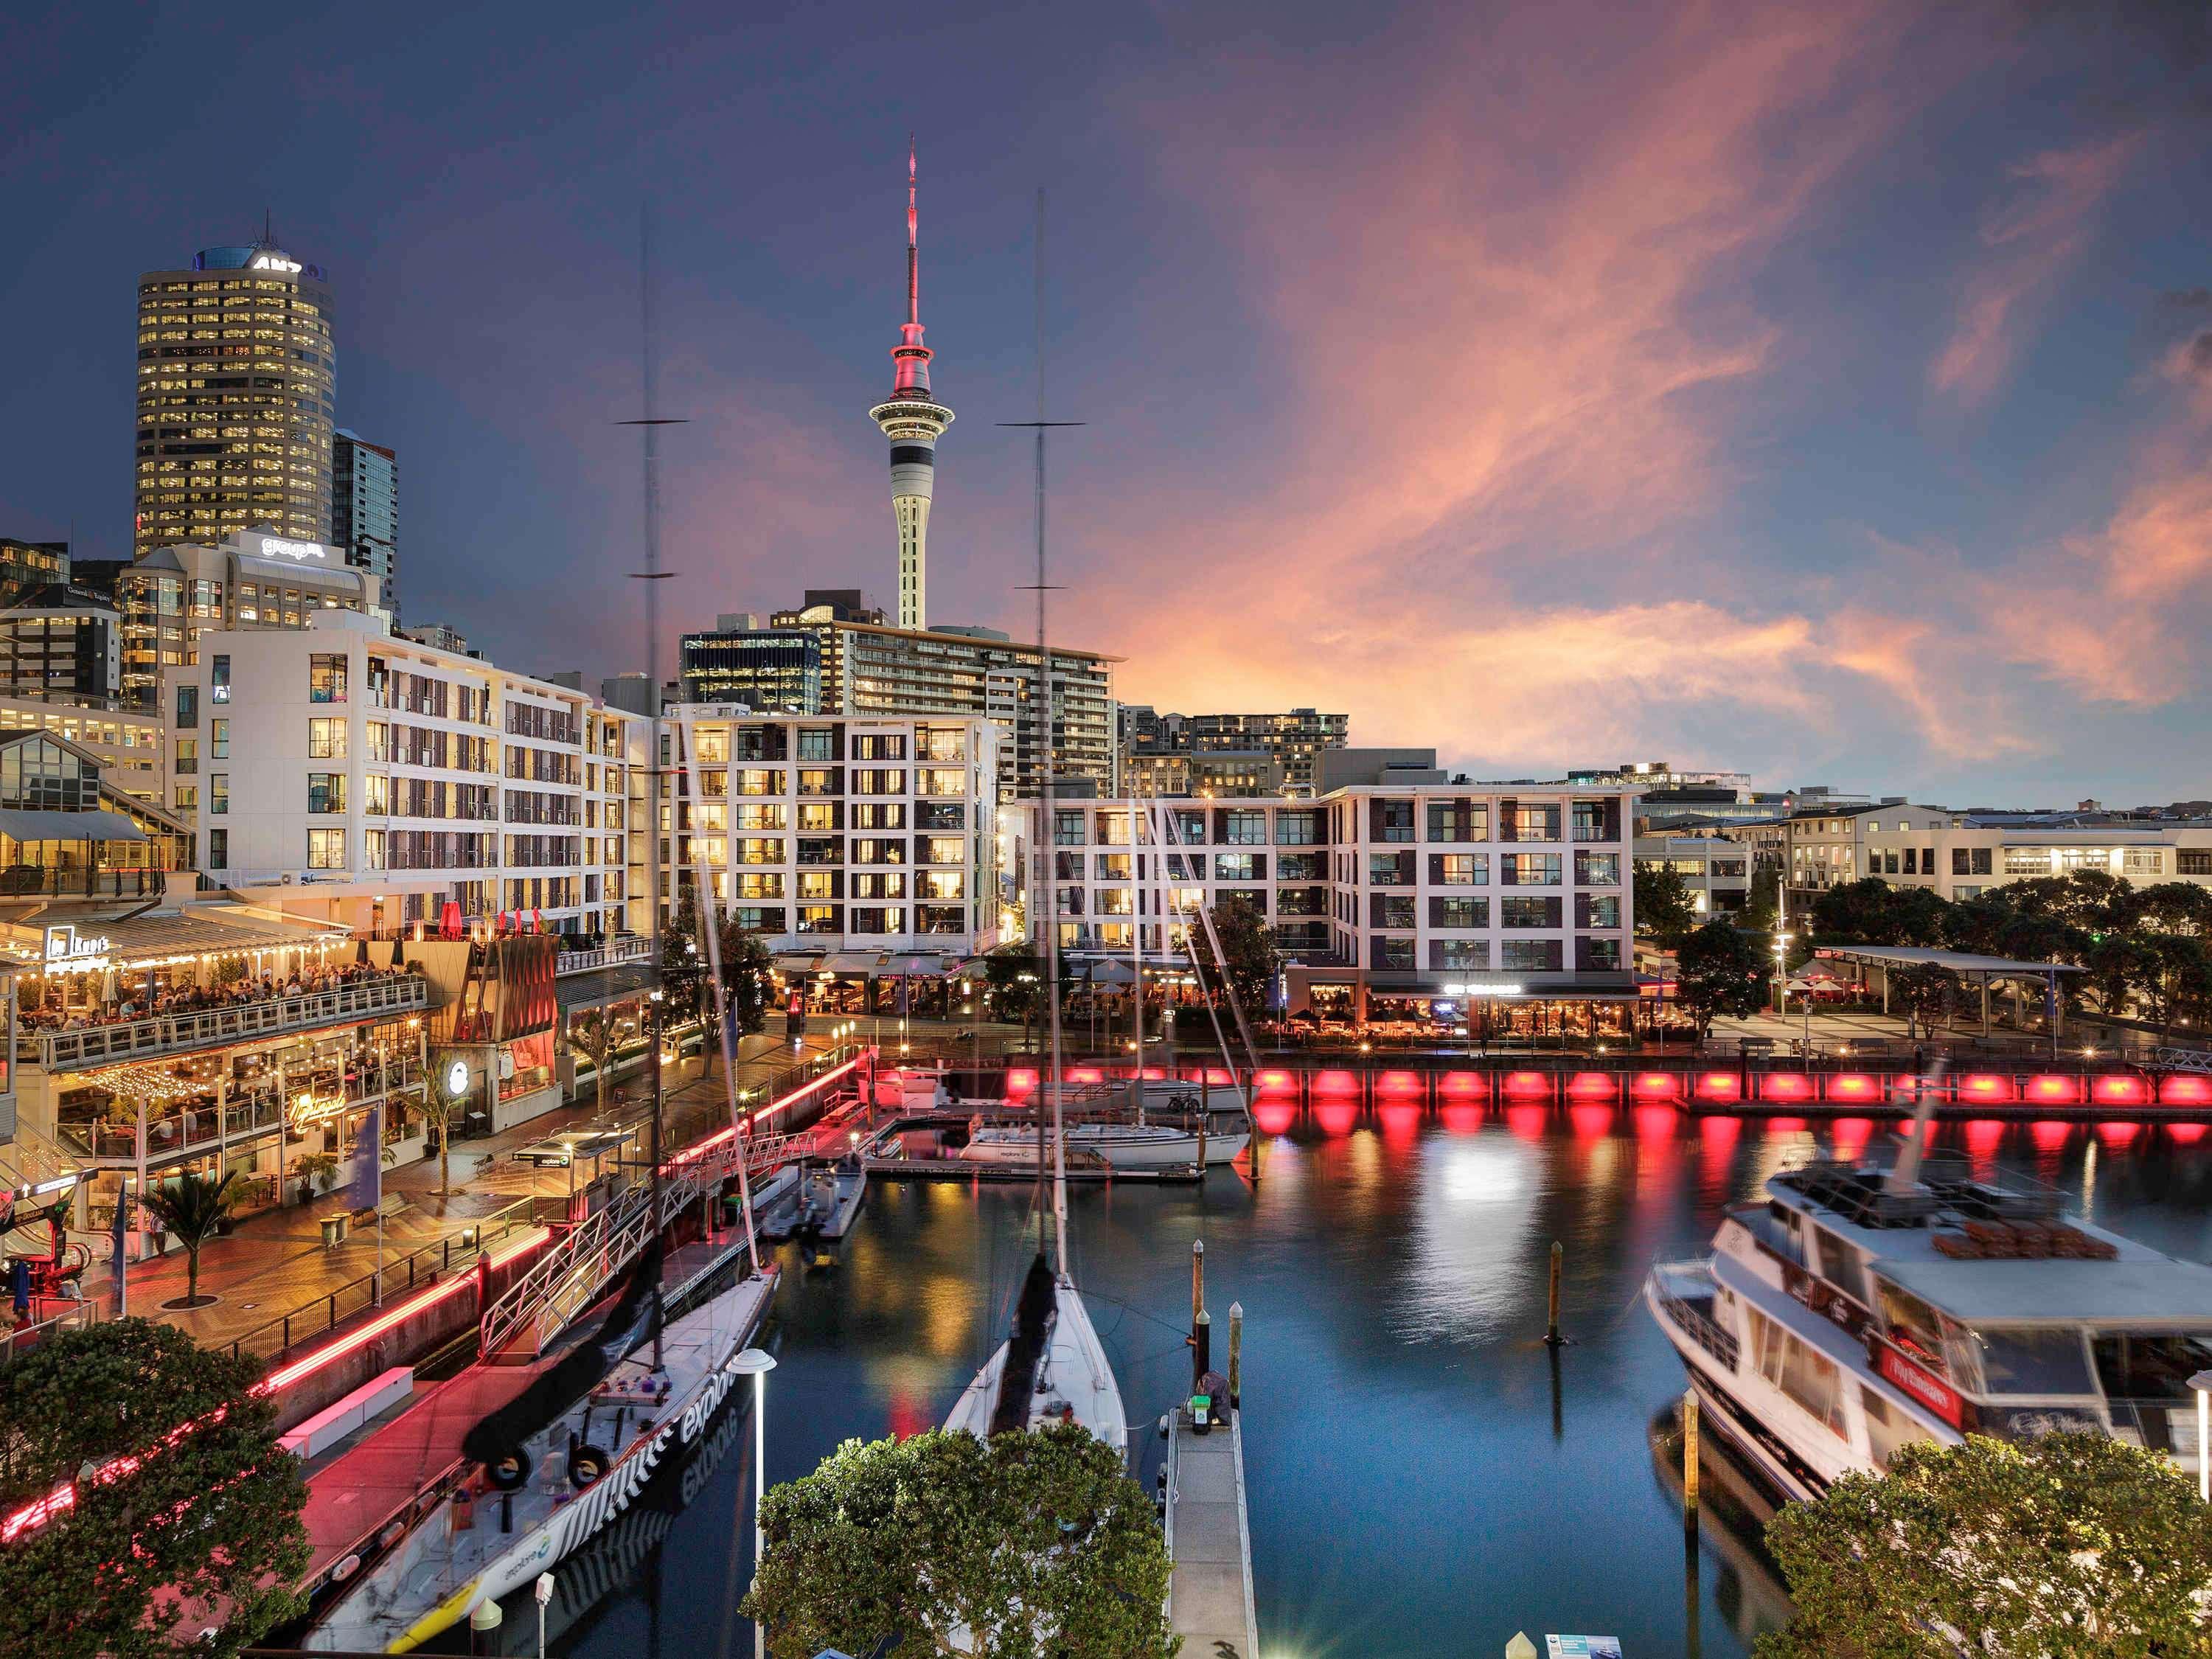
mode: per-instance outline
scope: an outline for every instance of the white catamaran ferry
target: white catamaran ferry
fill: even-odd
[[[2099,1431],[2168,1454],[2193,1473],[2201,1456],[2191,1376],[2212,1365],[2212,1267],[2168,1257],[2112,1232],[2063,1216],[2056,1192],[2021,1178],[1975,1178],[1965,1160],[1905,1143],[1893,1164],[1816,1158],[1768,1180],[1766,1201],[1730,1209],[1706,1260],[1655,1267],[1644,1286],[1648,1307],[1681,1357],[1709,1422],[1790,1498],[1815,1498],[1843,1473],[1881,1471],[1898,1446],[1919,1438],[1955,1443],[1969,1432],[2019,1437],[2062,1429]]]

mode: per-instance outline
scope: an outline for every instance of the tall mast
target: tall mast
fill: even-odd
[[[1037,191],[1034,260],[1034,301],[1036,368],[1036,403],[1035,439],[1035,506],[1039,667],[1043,737],[1040,755],[1042,793],[1049,837],[1054,794],[1054,736],[1053,673],[1047,641],[1046,417],[1043,332],[1043,264],[1044,190]],[[1069,1274],[1066,1246],[1066,1201],[1062,1092],[1062,1036],[1055,880],[1048,889],[1048,980],[1052,1077],[1053,1164],[1055,1265],[1063,1278]]]
[[[1053,1122],[1053,1204],[1056,1264],[1062,1279],[1068,1277],[1066,1237],[1066,1203],[1061,1095],[1062,1053],[1056,878],[1053,866],[1054,836],[1054,689],[1047,629],[1046,486],[1046,438],[1049,428],[1083,425],[1081,422],[1046,420],[1044,414],[1043,295],[1043,190],[1038,190],[1036,202],[1036,418],[1030,422],[1000,422],[1003,426],[1033,429],[1035,440],[1035,502],[1037,619],[1040,802],[1039,870],[1045,892],[1044,921],[1050,1049],[1049,1090]],[[1040,1183],[1043,1176],[1040,1147]]]

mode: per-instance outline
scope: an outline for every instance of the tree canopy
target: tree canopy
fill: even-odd
[[[1941,963],[1916,963],[1893,971],[1890,975],[1891,996],[1908,1017],[1908,1025],[1916,1021],[1923,1033],[1932,1035],[1936,1026],[1959,1009],[1966,994],[1964,981],[1954,970]]]
[[[1267,1018],[1270,993],[1278,969],[1278,951],[1263,913],[1241,896],[1229,896],[1212,908],[1211,915],[1214,933],[1219,936],[1222,959],[1218,965],[1212,941],[1202,927],[1194,928],[1191,944],[1210,994],[1218,994],[1224,979],[1248,1021]]]
[[[899,1651],[1012,1659],[1048,1653],[1066,1659],[1165,1659],[1176,1647],[1162,1613],[1170,1567],[1148,1494],[1126,1474],[1114,1450],[1074,1424],[979,1439],[958,1431],[933,1431],[902,1441],[847,1442],[811,1475],[768,1492],[763,1507],[763,1559],[742,1611],[766,1627],[774,1659],[801,1659],[828,1648],[867,1655],[888,1637],[900,1638]]]
[[[221,1624],[212,1644],[191,1651],[233,1655],[296,1610],[291,1587],[307,1565],[308,1547],[300,1516],[307,1492],[298,1460],[277,1444],[274,1404],[250,1393],[258,1364],[202,1347],[177,1328],[126,1318],[58,1334],[0,1370],[0,1507],[11,1510],[75,1481],[75,1500],[0,1549],[0,1598],[12,1637],[46,1659],[148,1659],[173,1652],[172,1638]],[[87,1463],[101,1473],[78,1480]]]
[[[1638,860],[1632,870],[1634,915],[1638,933],[1666,951],[1675,951],[1698,924],[1694,897],[1685,876],[1669,863]]]
[[[1765,1001],[1766,967],[1753,939],[1724,919],[1713,919],[1687,935],[1677,951],[1677,1001],[1694,1018],[1700,1039],[1709,1031],[1712,1021],[1717,1017],[1745,1018],[1757,1012]]]
[[[1796,1612],[1787,1629],[1759,1638],[1757,1659],[1954,1659],[1960,1653],[2132,1659],[2206,1652],[2212,1641],[2198,1598],[2212,1588],[2212,1510],[2197,1501],[2192,1482],[2163,1455],[2097,1434],[2057,1433],[2023,1444],[1972,1436],[1958,1446],[1912,1443],[1893,1455],[1887,1475],[1847,1474],[1816,1503],[1786,1506],[1767,1526],[1768,1543],[1789,1583]]]

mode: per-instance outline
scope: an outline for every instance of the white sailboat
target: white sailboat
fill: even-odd
[[[1059,1091],[1051,1091],[1051,1249],[1039,1248],[1018,1298],[1012,1330],[962,1395],[947,1419],[947,1428],[987,1438],[994,1434],[1041,1428],[1054,1422],[1078,1422],[1127,1461],[1129,1435],[1118,1382],[1073,1279],[1066,1243],[1066,1147]],[[1047,647],[1044,490],[1044,433],[1041,329],[1038,419],[1034,424],[1036,448],[1041,831],[1034,839],[1039,878],[1031,888],[1045,892],[1046,988],[1049,1013],[1052,1083],[1061,1079],[1060,977],[1056,896],[1049,866],[1054,817],[1054,692],[1052,661]],[[1046,1152],[1042,1113],[1039,1114],[1037,1156],[1041,1201]]]

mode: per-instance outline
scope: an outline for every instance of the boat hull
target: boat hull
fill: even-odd
[[[708,1304],[670,1325],[670,1343],[705,1335],[712,1343],[711,1358],[658,1412],[651,1431],[637,1434],[599,1478],[532,1527],[519,1527],[508,1546],[487,1558],[433,1601],[425,1594],[410,1608],[410,1595],[439,1578],[441,1540],[448,1537],[447,1508],[438,1505],[386,1558],[374,1563],[308,1632],[303,1644],[308,1650],[407,1653],[465,1620],[479,1604],[514,1594],[580,1549],[643,1498],[664,1474],[672,1479],[714,1429],[740,1392],[735,1360],[766,1313],[775,1283],[773,1273],[764,1279],[741,1279]],[[565,1442],[572,1412],[532,1443],[541,1474],[562,1461],[553,1442]],[[495,1511],[484,1516],[480,1526],[496,1528]]]
[[[1073,1420],[1113,1448],[1126,1462],[1128,1454],[1128,1429],[1118,1385],[1101,1341],[1076,1288],[1065,1277],[1056,1282],[1053,1325],[1040,1367],[1042,1386],[1032,1401],[1030,1427],[1042,1427],[1058,1420]],[[947,1419],[946,1428],[986,1439],[1011,1345],[1002,1343],[961,1395]]]

